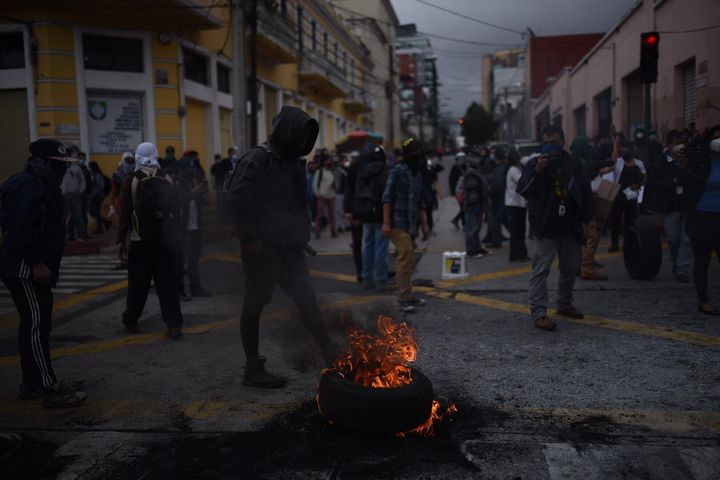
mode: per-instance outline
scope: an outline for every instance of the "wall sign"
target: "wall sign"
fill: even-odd
[[[142,95],[126,94],[94,93],[87,93],[89,135],[90,139],[90,149],[92,153],[107,154],[119,154],[127,150],[134,151],[137,146],[143,142]]]

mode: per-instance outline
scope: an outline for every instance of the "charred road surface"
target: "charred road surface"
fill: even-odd
[[[125,282],[108,257],[87,257],[64,264],[66,283],[56,306],[56,322],[51,341],[56,372],[66,382],[83,382],[90,395],[85,407],[55,412],[16,398],[20,378],[13,314],[0,312],[0,462],[3,479],[79,478],[96,479],[234,478],[247,479],[557,479],[562,478],[717,479],[720,468],[720,322],[696,313],[693,286],[676,282],[667,263],[653,282],[630,280],[618,254],[601,254],[610,282],[577,282],[575,305],[587,314],[585,320],[561,320],[555,333],[536,330],[527,315],[528,264],[509,264],[505,247],[486,258],[470,261],[468,280],[450,281],[440,279],[442,251],[462,249],[463,235],[449,224],[456,205],[447,199],[437,214],[438,233],[421,245],[416,278],[426,280],[418,290],[428,304],[406,319],[418,333],[417,367],[432,381],[436,399],[457,404],[458,412],[429,438],[362,434],[329,424],[316,411],[315,396],[322,364],[320,354],[285,295],[278,291],[261,324],[261,351],[268,359],[268,368],[290,378],[286,389],[262,390],[241,386],[243,356],[238,327],[243,269],[235,243],[219,239],[205,248],[202,277],[215,297],[183,303],[186,336],[179,342],[166,339],[156,299],[150,298],[139,334],[127,335],[121,328]],[[313,242],[320,255],[309,260],[324,319],[334,338],[343,340],[348,322],[368,328],[380,313],[400,318],[390,292],[364,291],[356,284],[347,233]],[[720,265],[711,266],[711,297],[720,301]],[[558,272],[552,272],[550,285],[555,286]]]

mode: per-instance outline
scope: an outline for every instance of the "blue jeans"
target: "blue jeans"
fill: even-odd
[[[504,197],[491,198],[491,220],[492,244],[495,246],[502,246],[502,227],[505,222],[505,214],[506,214],[504,202]]]
[[[467,207],[465,210],[464,226],[466,245],[466,251],[468,255],[475,255],[481,252],[482,247],[479,234],[481,229],[482,221],[482,209],[478,207]]]
[[[362,261],[363,267],[362,276],[364,283],[387,283],[388,277],[388,253],[389,239],[382,235],[382,224],[366,223],[363,227]]]
[[[685,230],[685,216],[678,212],[673,212],[664,215],[664,221],[668,244],[669,244],[673,263],[673,273],[676,275],[680,274],[689,275],[693,257],[692,246],[689,238]]]

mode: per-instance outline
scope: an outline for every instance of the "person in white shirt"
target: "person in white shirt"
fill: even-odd
[[[512,262],[526,262],[530,260],[528,256],[527,247],[525,243],[526,225],[527,200],[517,193],[517,184],[522,175],[522,169],[521,160],[518,152],[514,150],[510,150],[508,154],[508,161],[510,166],[506,175],[505,205],[510,219],[510,239],[509,260]]]

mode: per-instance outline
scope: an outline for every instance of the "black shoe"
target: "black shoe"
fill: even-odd
[[[415,307],[420,306],[424,306],[426,302],[424,301],[426,300],[417,297],[413,297],[406,302]]]
[[[193,299],[190,296],[184,293],[180,293],[180,301],[183,302],[189,302]]]
[[[279,388],[285,385],[287,379],[272,374],[267,371],[264,366],[266,361],[265,357],[260,356],[258,357],[247,360],[242,383],[245,385],[266,388]]]
[[[356,280],[358,284],[362,284],[363,282],[363,277],[361,275],[357,275],[356,278]]]
[[[688,283],[691,281],[690,280],[687,274],[680,273],[676,275],[676,280],[681,283]]]
[[[599,262],[598,262],[594,260],[592,264],[593,267],[598,268],[605,268],[605,266]]]
[[[204,298],[208,298],[213,296],[214,295],[210,292],[202,288],[198,289],[191,292],[191,296],[193,297]]]
[[[331,238],[338,238],[338,234],[336,232],[332,232],[331,234]]]
[[[124,328],[125,332],[130,334],[134,334],[141,333],[137,324],[124,324]]]
[[[619,252],[619,247],[617,245],[613,245],[608,248],[608,252],[611,253]]]
[[[377,284],[373,281],[363,282],[362,288],[365,290],[370,290],[375,289],[376,285]]]
[[[83,404],[87,398],[87,394],[85,391],[68,387],[61,383],[59,383],[50,389],[44,391],[42,395],[42,405],[46,408],[68,408],[77,407]]]
[[[415,308],[410,302],[406,301],[400,301],[399,304],[399,308],[402,312],[407,313],[413,313],[415,312]]]
[[[181,327],[170,327],[167,329],[166,336],[169,338],[174,340],[178,340],[182,338],[183,334],[182,329]]]

